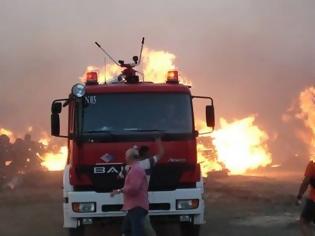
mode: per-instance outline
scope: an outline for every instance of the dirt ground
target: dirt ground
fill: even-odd
[[[274,235],[298,235],[298,229],[297,220],[299,215],[300,207],[294,206],[294,201],[300,177],[288,178],[290,177],[263,177],[233,176],[227,177],[209,176],[206,180],[206,219],[207,223],[202,227],[201,235],[234,235],[238,236],[255,235],[273,236]],[[41,173],[25,176],[21,182],[14,190],[2,189],[0,193],[0,235],[5,236],[28,235],[38,236],[61,235],[68,235],[62,228],[62,214],[61,173],[53,172],[48,173]],[[115,225],[101,225],[88,228],[88,235],[119,235],[119,224]],[[155,227],[159,235],[179,235],[178,226],[173,224],[157,224]]]

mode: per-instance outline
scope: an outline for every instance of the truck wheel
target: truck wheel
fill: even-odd
[[[68,235],[71,236],[84,236],[85,234],[85,230],[83,226],[79,226],[81,227],[73,228],[69,228]]]
[[[188,223],[184,222],[186,223],[180,223],[180,227],[181,235],[184,236],[199,236],[200,229],[200,225],[196,225],[192,223]]]

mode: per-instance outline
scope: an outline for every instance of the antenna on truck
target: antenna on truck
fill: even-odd
[[[102,47],[99,43],[95,41],[94,43],[98,46],[96,47],[98,47],[103,51],[105,55],[109,57],[116,65],[120,66],[120,64],[114,59],[113,58],[109,53],[108,54],[104,48],[102,48]]]
[[[139,60],[137,64],[138,66],[141,62],[142,56],[142,54],[144,43],[145,38],[143,36],[141,43],[140,53],[139,56]]]

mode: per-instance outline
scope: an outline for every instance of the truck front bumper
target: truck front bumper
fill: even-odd
[[[93,191],[83,192],[67,192],[63,206],[64,212],[64,228],[74,228],[78,226],[82,220],[87,219],[92,220],[95,218],[100,219],[104,218],[123,217],[126,213],[120,209],[123,203],[122,194],[111,198],[109,193],[98,193]],[[192,219],[194,224],[204,224],[204,211],[203,188],[199,183],[200,188],[177,189],[173,191],[161,191],[149,192],[150,209],[149,214],[153,216],[177,216],[181,219],[186,219],[189,217]],[[87,213],[79,213],[73,211],[73,203],[87,203],[85,202],[95,203],[95,211]],[[177,204],[177,200],[198,200],[198,205],[193,209],[178,209]]]

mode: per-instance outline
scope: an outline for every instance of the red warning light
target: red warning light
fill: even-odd
[[[98,76],[97,72],[93,71],[89,71],[91,72],[87,72],[86,75],[86,84],[89,85],[93,85],[98,84]]]
[[[179,83],[178,71],[174,70],[172,71],[168,71],[167,76],[167,83]]]

